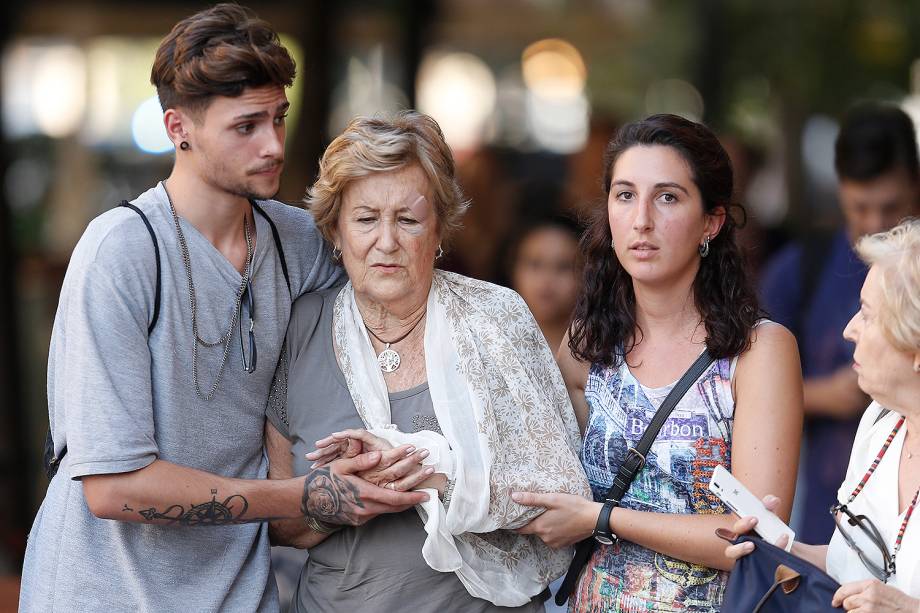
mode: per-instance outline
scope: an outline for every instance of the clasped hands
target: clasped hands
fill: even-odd
[[[355,429],[335,433],[316,442],[318,448],[304,457],[315,462],[304,479],[301,509],[308,526],[315,532],[329,533],[342,525],[362,525],[381,514],[398,513],[430,500],[429,494],[423,491],[410,491],[419,488],[436,487],[441,490],[447,479],[441,474],[433,474],[433,467],[426,467],[422,463],[429,453],[425,450],[418,450],[409,445],[394,446],[364,430]]]

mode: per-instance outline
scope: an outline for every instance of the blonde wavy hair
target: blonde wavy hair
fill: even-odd
[[[890,341],[901,351],[914,352],[920,350],[920,218],[906,219],[889,231],[863,237],[856,243],[856,251],[866,264],[879,267],[881,292],[883,304],[879,311],[879,320]]]
[[[343,193],[351,181],[376,173],[396,170],[417,162],[425,174],[434,197],[434,205],[442,242],[445,248],[450,238],[460,226],[460,218],[469,206],[455,177],[455,164],[449,147],[438,124],[430,116],[414,111],[403,111],[390,118],[358,117],[351,121],[340,136],[333,140],[327,148],[320,162],[318,179],[308,191],[304,202],[313,215],[318,228],[326,240],[332,243],[341,208]]]

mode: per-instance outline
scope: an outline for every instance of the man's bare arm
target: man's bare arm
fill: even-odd
[[[220,526],[310,516],[320,521],[335,524],[361,524],[377,514],[410,507],[423,501],[428,496],[418,492],[397,492],[374,486],[352,475],[377,464],[380,454],[369,453],[347,460],[339,460],[325,467],[314,470],[304,477],[279,480],[250,480],[226,478],[158,459],[143,469],[127,473],[83,477],[84,494],[91,512],[101,518],[132,522],[187,526]]]
[[[804,383],[804,406],[806,415],[830,417],[840,419],[847,419],[861,415],[870,401],[868,397],[858,386],[856,374],[849,365],[840,368],[827,376],[807,378]]]

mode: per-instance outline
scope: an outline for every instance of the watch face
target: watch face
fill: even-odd
[[[598,533],[593,536],[597,542],[604,545],[613,545],[613,539],[609,536]]]

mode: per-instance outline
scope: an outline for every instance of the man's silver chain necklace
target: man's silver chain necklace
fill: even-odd
[[[181,228],[179,218],[167,192],[168,200],[183,258],[187,279],[192,319],[192,329],[194,338],[193,347],[193,379],[196,392],[199,398],[209,401],[214,397],[224,372],[230,350],[232,334],[239,315],[242,296],[247,286],[250,277],[253,255],[253,248],[248,218],[244,217],[244,234],[247,246],[247,257],[243,277],[239,288],[236,293],[235,304],[231,321],[226,332],[217,341],[207,341],[201,338],[198,330],[196,293],[193,280],[189,250]],[[198,345],[209,348],[223,345],[224,349],[217,375],[208,393],[203,395],[200,384],[198,369]]]

